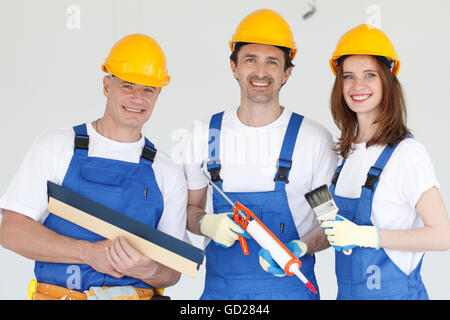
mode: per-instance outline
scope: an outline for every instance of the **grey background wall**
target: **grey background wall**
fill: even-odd
[[[337,131],[329,113],[329,96],[334,78],[328,65],[328,61],[340,36],[349,29],[361,23],[377,24],[392,38],[402,62],[399,78],[405,89],[409,111],[408,124],[417,139],[424,144],[432,157],[446,205],[450,210],[450,153],[448,149],[448,122],[450,118],[450,104],[446,96],[449,90],[450,58],[450,2],[446,0],[341,0],[316,0],[316,13],[306,21],[301,16],[308,11],[313,0],[238,0],[218,1],[196,0],[187,1],[101,0],[92,1],[82,0],[0,0],[0,90],[1,94],[0,119],[0,195],[4,192],[34,138],[48,128],[65,127],[99,118],[103,113],[105,99],[102,94],[102,74],[100,66],[113,44],[124,35],[131,33],[146,33],[157,39],[165,52],[172,81],[161,93],[154,113],[143,133],[179,162],[186,133],[193,121],[203,119],[220,109],[235,106],[239,103],[239,89],[230,72],[228,42],[241,18],[256,9],[267,8],[277,10],[290,23],[299,49],[293,74],[281,94],[282,104],[323,124],[337,137]],[[0,247],[0,299],[25,299],[29,279],[33,279],[33,262]],[[448,252],[430,252],[425,255],[422,276],[432,299],[449,299],[450,278],[448,271],[450,256]],[[316,272],[323,299],[336,299],[333,251],[329,249],[317,254]],[[174,299],[198,299],[203,288],[204,271],[202,267],[199,277],[194,279],[183,276],[180,282],[166,291]],[[193,243],[201,248],[202,238],[190,234]]]

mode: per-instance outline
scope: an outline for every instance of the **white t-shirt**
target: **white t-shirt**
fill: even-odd
[[[280,117],[273,122],[263,127],[253,127],[247,126],[240,121],[237,115],[237,108],[225,111],[223,116],[220,140],[220,154],[221,168],[220,175],[223,180],[223,191],[228,192],[255,192],[272,191],[275,187],[274,179],[276,172],[276,166],[284,137],[292,112],[285,108]],[[335,170],[338,158],[332,150],[333,142],[331,134],[322,126],[307,118],[304,118],[297,138],[292,160],[292,166],[286,186],[286,190],[289,206],[300,237],[306,235],[318,225],[315,215],[306,200],[304,194],[321,185],[330,183],[333,174]],[[184,163],[184,170],[187,180],[189,190],[197,190],[206,187],[208,183],[200,168],[201,161],[208,159],[208,134],[210,118],[194,123],[187,140]],[[206,212],[212,212],[212,189],[209,185]]]
[[[402,141],[395,150],[382,172],[373,200],[371,220],[374,225],[381,229],[402,230],[419,228],[424,226],[423,222],[417,212],[415,207],[421,195],[433,186],[439,186],[430,157],[424,146],[414,139],[409,138]],[[361,193],[361,187],[365,183],[370,168],[374,164],[386,146],[372,146],[367,149],[365,143],[354,145],[355,149],[346,161],[341,172],[335,189],[336,195],[348,198],[359,198]],[[410,252],[385,249],[386,253],[395,264],[408,276],[416,267],[424,252]]]
[[[25,215],[37,221],[43,223],[48,215],[47,206],[47,179],[61,186],[74,152],[74,133],[73,128],[48,130],[39,136],[33,143],[5,193],[0,199],[0,208],[14,211]],[[164,210],[157,227],[157,229],[179,239],[186,241],[186,215],[187,193],[186,181],[181,167],[177,165],[162,151],[158,150],[152,166],[155,174],[156,180],[164,199]],[[135,163],[139,163],[140,157],[145,141],[143,137],[139,141],[131,143],[122,143],[114,141],[102,136],[95,131],[89,122],[86,129],[89,136],[89,156],[112,159]]]

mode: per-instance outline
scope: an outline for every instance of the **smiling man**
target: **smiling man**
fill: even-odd
[[[160,293],[157,289],[173,285],[180,279],[179,273],[140,254],[123,238],[108,240],[47,212],[47,180],[60,185],[179,239],[185,239],[187,189],[183,172],[167,155],[157,150],[141,133],[144,124],[149,120],[161,89],[169,83],[164,54],[156,40],[142,34],[135,34],[124,37],[116,43],[102,67],[107,74],[103,80],[103,92],[106,98],[105,114],[100,119],[70,128],[49,130],[35,140],[6,192],[0,200],[2,214],[0,239],[2,246],[35,261],[35,274],[38,285],[34,299],[84,299],[88,297],[107,298],[129,298],[150,299]]]
[[[273,260],[269,253],[252,239],[247,239],[250,255],[244,255],[238,240],[239,235],[247,236],[242,228],[230,219],[231,207],[215,189],[208,190],[208,182],[200,168],[202,160],[209,160],[206,174],[225,192],[232,201],[238,201],[248,208],[283,242],[302,260],[302,273],[317,287],[314,272],[314,253],[329,246],[326,238],[304,196],[311,189],[330,182],[337,162],[331,134],[320,125],[280,105],[280,89],[287,81],[294,67],[292,63],[297,51],[289,25],[279,14],[271,10],[258,10],[245,17],[239,25],[230,44],[231,49],[230,66],[241,90],[239,106],[216,114],[201,123],[201,127],[194,126],[187,144],[184,168],[188,184],[188,231],[205,236],[206,258],[206,278],[202,299],[318,299],[319,295],[312,293],[295,277],[285,277],[285,273]]]

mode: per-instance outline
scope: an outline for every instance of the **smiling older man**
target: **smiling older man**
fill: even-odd
[[[124,239],[107,240],[95,234],[47,212],[47,181],[54,182],[117,211],[182,240],[185,235],[187,189],[182,170],[165,154],[155,149],[154,145],[141,134],[142,127],[150,117],[161,89],[169,83],[164,54],[156,40],[142,34],[135,34],[124,37],[116,43],[102,67],[107,74],[103,80],[103,92],[106,97],[106,106],[104,114],[100,119],[66,129],[51,130],[38,137],[31,147],[9,187],[0,200],[2,210],[1,245],[35,261],[35,273],[39,286],[34,298],[43,299],[86,299],[88,293],[96,292],[102,297],[130,297],[149,299],[159,292],[154,288],[163,288],[174,284],[181,278],[179,273],[140,254]]]

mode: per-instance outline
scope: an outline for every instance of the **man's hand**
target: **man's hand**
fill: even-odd
[[[239,239],[239,236],[242,236],[248,239],[250,237],[246,231],[235,222],[231,218],[232,214],[228,213],[224,213],[214,214],[206,213],[203,217],[200,222],[200,230],[202,234],[208,236],[218,244],[224,247],[231,247],[235,241]]]
[[[108,259],[108,256],[110,248],[113,244],[113,241],[109,240],[105,240],[97,242],[92,242],[86,251],[85,262],[87,264],[97,271],[101,273],[107,274],[116,278],[120,278],[124,276],[124,274],[120,273],[111,263]]]
[[[118,237],[112,241],[112,245],[106,248],[106,259],[116,272],[120,274],[139,279],[148,279],[153,277],[159,270],[158,263],[135,250],[123,237]]]
[[[286,274],[283,268],[278,265],[273,259],[270,253],[267,249],[261,249],[259,252],[259,262],[262,268],[267,272],[271,273],[275,276],[280,277],[284,277]],[[308,250],[307,244],[300,240],[293,240],[285,245],[292,253],[292,254],[298,258],[300,258],[306,254]]]

